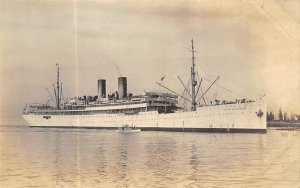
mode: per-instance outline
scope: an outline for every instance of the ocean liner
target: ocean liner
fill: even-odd
[[[51,127],[74,128],[92,128],[115,129],[121,126],[128,125],[133,125],[143,131],[147,130],[156,131],[222,132],[235,132],[262,133],[266,133],[266,101],[265,96],[255,100],[241,99],[237,99],[233,101],[223,100],[216,100],[212,101],[208,104],[200,104],[200,100],[214,84],[219,78],[219,77],[200,95],[199,90],[202,79],[197,82],[195,70],[195,62],[193,39],[190,51],[192,52],[192,61],[190,77],[191,81],[189,87],[180,80],[184,86],[185,90],[189,97],[184,96],[177,93],[165,86],[160,82],[155,83],[169,91],[164,93],[160,92],[146,92],[142,95],[137,96],[127,92],[127,77],[118,77],[118,90],[114,93],[106,95],[106,79],[98,79],[98,95],[92,96],[74,97],[67,101],[62,102],[62,85],[59,78],[59,66],[57,63],[57,84],[56,89],[53,85],[54,93],[54,97],[51,97],[55,103],[55,105],[41,104],[27,104],[23,112],[23,117],[31,127]],[[191,108],[186,109],[181,107],[178,102],[179,97],[191,103]],[[50,96],[49,90],[47,90]]]

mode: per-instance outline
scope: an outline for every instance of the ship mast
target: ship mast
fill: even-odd
[[[56,100],[57,108],[61,107],[60,106],[60,85],[59,81],[60,83],[59,76],[59,64],[58,63],[56,64],[57,68],[57,91]]]
[[[192,110],[195,111],[196,109],[196,97],[195,88],[197,84],[197,82],[195,76],[195,61],[194,63],[195,59],[194,52],[193,39],[191,40],[192,46],[192,51],[191,49],[192,55],[192,62],[191,73],[191,77],[192,83],[191,81],[192,87]]]
[[[190,100],[177,93],[170,89],[160,83],[157,82],[155,83],[162,87],[168,90],[174,94],[180,96],[185,99],[191,102],[192,106],[191,110],[194,111],[196,111],[196,107],[198,102],[196,102],[196,96],[197,98],[196,90],[197,83],[195,69],[195,57],[194,53],[197,52],[194,50],[193,39],[191,41],[192,45],[192,49],[187,48],[192,52],[192,58],[191,75],[192,92],[190,95],[189,91],[188,94],[191,96],[192,100]],[[188,91],[187,88],[184,84],[180,78],[179,76],[178,78],[181,82],[185,88],[186,91]],[[199,88],[197,89],[198,91],[199,89]]]

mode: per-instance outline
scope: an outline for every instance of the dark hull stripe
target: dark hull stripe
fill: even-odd
[[[140,127],[138,128],[142,130],[140,131],[161,131],[180,132],[198,132],[225,133],[266,133],[267,131],[267,129],[238,129],[216,128],[173,128],[155,127]],[[102,129],[115,130],[118,128],[114,127],[83,127],[75,126],[77,127],[67,126],[32,126],[30,127],[49,128],[70,128],[89,129]]]

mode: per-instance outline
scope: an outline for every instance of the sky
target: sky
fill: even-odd
[[[268,111],[277,112],[280,106],[286,112],[300,113],[300,0],[229,0],[225,1],[209,0],[154,0],[150,1],[142,0],[110,1],[100,0],[45,0],[0,0],[0,114],[1,124],[25,124],[21,117],[24,106],[28,103],[46,103],[49,98],[46,87],[52,92],[52,85],[56,79],[56,62],[60,64],[64,98],[87,95],[97,95],[97,79],[107,79],[107,93],[117,91],[117,77],[122,76],[128,77],[128,91],[134,94],[141,94],[145,91],[166,91],[154,83],[164,77],[163,84],[180,93],[184,89],[177,77],[188,83],[191,60],[190,45],[193,38],[196,52],[196,69],[200,78],[206,78],[202,83],[203,92],[209,87],[211,81],[220,76],[219,80],[206,95],[206,100],[244,98],[254,99],[266,95]]]

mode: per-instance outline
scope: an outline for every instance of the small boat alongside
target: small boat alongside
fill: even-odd
[[[140,132],[141,130],[142,129],[138,129],[138,128],[134,126],[130,126],[127,124],[125,125],[120,126],[122,127],[118,127],[118,130],[117,128],[116,132],[123,133],[131,133]]]

